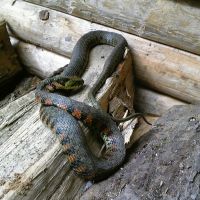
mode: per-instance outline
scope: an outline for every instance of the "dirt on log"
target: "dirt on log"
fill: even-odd
[[[106,180],[95,185],[84,194],[80,199],[118,199],[151,200],[169,200],[173,199],[186,200],[200,200],[200,106],[188,105],[186,106],[182,105],[180,106],[175,106],[172,108],[156,122],[151,130],[138,141],[132,149],[123,168],[113,176]]]

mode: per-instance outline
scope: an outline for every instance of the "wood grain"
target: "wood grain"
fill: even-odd
[[[113,1],[107,0],[83,0],[85,1],[75,0],[56,1],[52,0],[25,0],[34,3],[57,10],[97,23],[139,36],[145,38],[172,46],[198,54],[200,54],[200,29],[199,25],[200,15],[199,9],[200,5],[199,1],[187,0],[178,1],[172,0],[128,0],[124,1],[118,0]]]

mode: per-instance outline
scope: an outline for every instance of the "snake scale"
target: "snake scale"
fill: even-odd
[[[40,110],[40,117],[43,123],[53,131],[58,137],[71,168],[76,174],[87,180],[96,180],[101,179],[111,173],[121,165],[125,157],[125,151],[124,139],[119,130],[115,122],[111,119],[110,115],[100,109],[99,106],[94,97],[99,89],[113,72],[117,66],[123,59],[124,53],[127,46],[128,46],[126,41],[122,35],[116,33],[104,31],[91,31],[81,37],[76,44],[73,50],[71,59],[69,64],[61,74],[45,79],[37,86],[35,95],[37,102],[42,104]],[[90,106],[84,103],[72,99],[67,96],[61,95],[53,92],[60,89],[63,90],[79,89],[82,84],[83,86],[83,80],[80,78],[85,71],[88,61],[90,51],[94,46],[103,44],[110,45],[114,47],[111,53],[107,59],[104,65],[103,71],[94,85],[90,90],[89,95],[90,100],[93,106]],[[90,129],[92,133],[96,134],[104,141],[106,148],[105,153],[99,158],[93,155],[87,145],[85,137],[79,124],[78,121],[79,120]]]

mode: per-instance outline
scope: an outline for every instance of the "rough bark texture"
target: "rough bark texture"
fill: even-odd
[[[200,29],[199,24],[200,14],[199,10],[200,4],[198,1],[188,0],[183,0],[179,1],[173,0],[128,0],[124,1],[118,0],[113,1],[107,0],[57,0],[25,0],[27,1],[58,10],[76,16],[114,28],[127,32],[152,40],[156,41],[186,50],[195,53],[200,54]]]
[[[11,81],[13,81],[14,76],[21,71],[21,67],[17,59],[17,56],[10,42],[10,41],[6,27],[6,23],[5,21],[1,21],[1,18],[0,21],[0,90],[2,94],[3,88],[4,87],[8,88],[8,83]]]
[[[114,199],[155,200],[170,200],[174,199],[185,200],[200,200],[200,114],[200,106],[189,105],[187,106],[175,106],[155,122],[154,127],[135,144],[131,151],[126,163],[122,169],[109,179],[96,185],[84,194],[81,199],[89,200],[94,199]]]

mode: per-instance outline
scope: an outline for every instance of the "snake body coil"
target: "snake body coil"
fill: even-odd
[[[125,149],[124,140],[114,121],[110,117],[107,113],[103,112],[99,107],[94,97],[96,93],[103,84],[107,77],[111,75],[116,67],[123,59],[123,57],[127,43],[125,39],[120,34],[103,31],[91,31],[80,38],[73,50],[71,59],[69,65],[63,70],[62,74],[46,79],[40,83],[36,90],[36,100],[42,104],[40,111],[40,118],[59,138],[71,167],[77,175],[79,175],[85,179],[100,179],[121,165],[125,156]],[[110,55],[104,65],[103,71],[98,79],[90,91],[90,100],[92,101],[93,107],[64,96],[51,92],[63,86],[67,82],[71,80],[74,76],[79,77],[83,74],[87,65],[90,51],[93,47],[101,44],[106,44],[114,47]],[[98,158],[92,154],[88,147],[82,130],[77,120],[81,121],[92,131],[96,134],[97,130],[106,146],[106,150],[104,155],[102,158]]]

